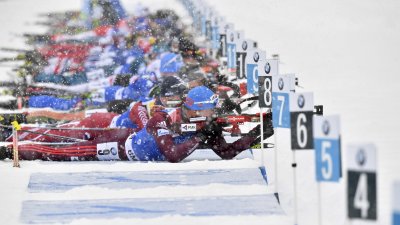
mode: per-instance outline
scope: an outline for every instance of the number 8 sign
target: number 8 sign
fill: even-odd
[[[314,116],[313,123],[314,142],[316,165],[316,177],[317,181],[328,181],[335,182],[339,181],[341,176],[340,143],[340,129],[339,116]]]
[[[258,63],[258,83],[259,89],[258,87],[259,95],[259,104],[260,108],[272,108],[272,85],[273,87],[272,81],[273,77],[275,80],[278,75],[278,60],[274,59],[267,59]],[[248,77],[248,84],[249,82],[249,75]]]

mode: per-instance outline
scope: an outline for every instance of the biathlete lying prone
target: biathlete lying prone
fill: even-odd
[[[150,119],[146,120],[140,119],[139,114],[131,114],[133,121],[139,121],[137,128],[107,128],[116,115],[110,113],[105,116],[97,113],[68,127],[83,128],[88,120],[98,117],[95,121],[101,121],[101,125],[96,128],[105,128],[100,131],[95,129],[79,130],[48,130],[36,140],[43,141],[68,136],[59,132],[69,132],[71,139],[62,145],[55,146],[38,144],[24,144],[19,146],[19,154],[21,159],[30,160],[40,159],[45,160],[60,160],[64,161],[75,160],[127,160],[179,162],[191,154],[197,148],[210,148],[223,159],[230,159],[254,145],[260,135],[260,125],[258,125],[233,143],[227,143],[224,137],[224,130],[216,121],[216,111],[219,97],[211,90],[204,86],[197,86],[187,91],[187,84],[177,77],[171,77],[165,80],[166,85],[162,86],[159,97],[162,107],[157,107]],[[264,126],[264,137],[269,137],[273,135],[273,129],[270,120]],[[12,158],[11,149],[6,150],[0,156]],[[145,110],[143,106],[137,105],[141,112]],[[26,135],[36,135],[31,132]],[[185,125],[188,129],[182,129]]]

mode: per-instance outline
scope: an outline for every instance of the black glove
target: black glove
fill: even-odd
[[[210,146],[210,136],[208,136],[202,133],[203,132],[198,132],[195,137],[196,137],[197,141],[198,139],[198,144],[197,149],[212,149],[212,146]]]
[[[3,146],[1,147],[0,148],[0,160],[3,160],[7,158],[12,159],[13,159],[13,153],[12,149],[8,148],[4,146]]]
[[[207,122],[207,123],[200,132],[203,133],[203,134],[209,137],[217,136],[221,135],[223,130],[221,126],[214,120],[213,121]]]
[[[247,136],[257,137],[261,135],[261,130],[260,132],[261,128],[260,130],[260,125],[258,125],[255,127],[247,133]]]
[[[274,131],[271,118],[273,117],[267,115],[266,117],[263,117],[263,135],[264,139],[266,139],[270,137],[274,134]],[[257,137],[261,136],[260,125],[258,125],[248,132],[247,136]]]
[[[199,141],[199,142],[204,143],[208,138],[208,136],[207,136],[201,132],[197,132],[195,137],[200,140]]]
[[[272,120],[272,113],[268,113],[269,114],[265,114],[267,115],[263,117],[263,135],[264,139],[271,137],[274,133],[273,125]]]
[[[218,114],[227,114],[232,113],[235,109],[239,115],[240,113],[241,115],[241,108],[239,104],[237,104],[230,99],[228,98],[222,102],[222,104],[220,108],[218,108]]]
[[[221,136],[222,132],[222,129],[216,121],[212,121],[208,123],[203,127],[203,128],[196,133],[196,137],[203,146],[204,148],[208,148],[206,144],[211,142],[215,138]]]

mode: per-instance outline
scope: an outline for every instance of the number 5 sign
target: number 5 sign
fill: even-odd
[[[376,150],[374,144],[365,144],[361,145],[350,145],[347,150],[348,171],[347,174],[347,194],[348,216],[350,219],[354,218],[358,218],[366,220],[376,220],[377,216],[376,173]]]
[[[338,182],[341,176],[341,165],[340,152],[341,148],[340,143],[340,125],[339,116],[314,116],[313,123],[314,143],[316,163],[316,178],[318,182],[325,181]]]
[[[313,111],[314,107],[313,98],[313,93],[308,92],[306,93],[295,93],[291,92],[290,95],[290,110],[291,138],[291,142],[292,150],[296,150],[313,149],[314,145],[313,140]]]

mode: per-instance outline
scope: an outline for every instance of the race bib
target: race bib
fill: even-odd
[[[136,135],[135,133],[131,135],[127,138],[127,139],[125,143],[125,149],[126,155],[130,161],[133,161],[137,160],[133,150],[132,143],[133,136]]]
[[[122,95],[124,90],[124,88],[121,88],[117,90],[115,94],[115,100],[121,100],[122,99]]]
[[[118,143],[116,142],[109,142],[105,143],[97,144],[97,156],[98,160],[103,161],[116,160],[120,160],[118,150]]]

